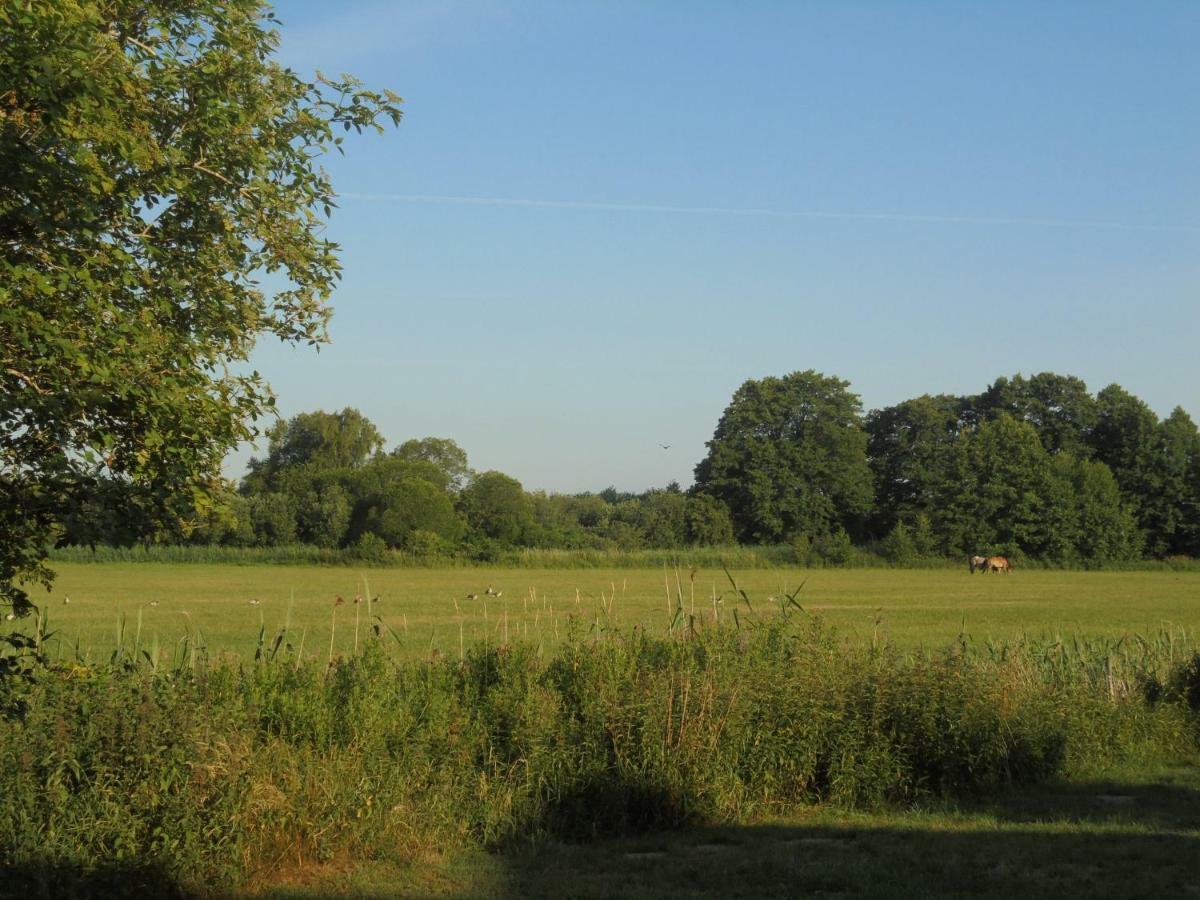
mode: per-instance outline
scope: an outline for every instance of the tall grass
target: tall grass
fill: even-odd
[[[875,642],[847,642],[791,604],[768,618],[746,597],[719,627],[689,613],[678,585],[676,613],[666,633],[622,632],[574,621],[563,645],[549,657],[531,643],[475,644],[456,657],[406,661],[391,655],[389,631],[376,619],[355,658],[305,659],[296,634],[261,635],[254,661],[207,661],[197,633],[170,664],[152,664],[124,625],[107,665],[67,664],[40,669],[31,682],[5,680],[0,727],[0,862],[29,892],[60,896],[96,871],[124,861],[180,889],[217,892],[294,867],[341,857],[410,859],[464,845],[501,845],[547,833],[575,836],[703,821],[737,821],[820,801],[852,806],[977,794],[1007,783],[1077,775],[1120,761],[1194,753],[1199,730],[1188,685],[1200,696],[1200,657],[1187,637],[1167,632],[1121,642],[1060,640],[977,646],[965,639],[943,650],[904,654]]]

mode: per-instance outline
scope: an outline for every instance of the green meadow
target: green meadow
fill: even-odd
[[[614,897],[1191,896],[1200,880],[1200,653],[1200,579],[1195,572],[1081,572],[1025,570],[1004,577],[957,570],[691,569],[685,562],[665,569],[367,569],[266,565],[60,563],[53,593],[37,596],[45,620],[3,624],[45,629],[48,667],[8,683],[0,726],[0,843],[9,897]]]
[[[690,569],[685,558],[677,569],[357,569],[349,567],[59,563],[53,592],[32,594],[47,614],[51,656],[106,659],[119,641],[167,657],[182,639],[200,640],[211,656],[253,654],[262,632],[269,641],[285,627],[287,641],[307,658],[351,655],[377,623],[393,649],[407,656],[454,655],[474,642],[510,643],[519,637],[550,648],[562,640],[568,627],[607,625],[665,633],[674,622],[677,628],[776,615],[786,595],[840,632],[911,649],[943,647],[963,634],[978,642],[1051,636],[1119,638],[1127,633],[1192,632],[1200,626],[1200,572],[1097,572],[1028,570],[1006,575],[969,574],[966,570],[780,569],[732,572],[738,591],[721,568]]]

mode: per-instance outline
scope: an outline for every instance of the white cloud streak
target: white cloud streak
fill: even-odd
[[[672,205],[523,198],[346,192],[338,195],[342,199],[392,203],[530,208],[689,215],[911,223],[1001,226],[1033,226],[1038,227],[1200,233],[1200,224],[1140,223],[1101,220],[930,214],[898,212],[861,212],[784,209],[761,207],[676,206]]]

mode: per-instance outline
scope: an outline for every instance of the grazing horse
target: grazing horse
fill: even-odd
[[[978,569],[983,569],[987,561],[987,557],[980,556],[976,555],[969,558],[969,569],[972,574]]]
[[[992,556],[987,558],[984,564],[985,567],[984,572],[1003,572],[1007,574],[1011,572],[1013,567],[1010,561],[1005,556]]]

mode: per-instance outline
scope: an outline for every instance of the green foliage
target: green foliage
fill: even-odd
[[[687,629],[687,635],[574,631],[549,658],[529,644],[471,645],[455,656],[404,663],[388,658],[386,635],[372,635],[352,659],[300,661],[286,632],[253,662],[181,663],[156,672],[125,658],[109,666],[43,668],[35,680],[3,685],[24,715],[0,717],[0,867],[25,874],[51,859],[61,873],[90,873],[115,860],[138,860],[182,891],[235,892],[256,876],[268,876],[279,860],[389,859],[400,863],[469,846],[499,846],[549,835],[584,837],[705,821],[749,821],[823,802],[848,807],[974,796],[1006,784],[1084,773],[1121,760],[1194,752],[1198,723],[1182,692],[1166,692],[1150,704],[1133,687],[1140,676],[1190,686],[1189,664],[1171,663],[1154,641],[1118,654],[1110,643],[1035,643],[977,648],[967,643],[905,657],[885,647],[847,642],[802,615],[768,623],[749,612],[737,627]]]
[[[1176,407],[1168,418],[1160,423],[1157,430],[1155,459],[1148,495],[1141,498],[1141,520],[1146,530],[1151,552],[1158,558],[1173,554],[1200,555],[1200,432],[1193,421],[1182,408]]]
[[[374,424],[356,410],[348,407],[337,413],[316,412],[302,413],[285,422],[277,422],[268,433],[269,441],[267,457],[263,460],[251,459],[244,490],[255,491],[278,488],[281,474],[296,470],[307,470],[308,474],[331,470],[361,468],[382,447],[384,440]]]
[[[1045,520],[1052,479],[1050,461],[1034,427],[1006,416],[984,423],[968,439],[957,444],[954,465],[945,501],[946,517],[961,528],[955,545],[965,553],[972,547],[996,548],[992,552],[1011,552],[1023,547],[1040,549],[1046,537]]]
[[[320,547],[336,547],[341,545],[350,523],[352,508],[349,494],[338,484],[332,483],[319,487],[315,487],[302,496],[297,513],[297,533],[301,541]]]
[[[277,492],[270,492],[256,495],[249,499],[248,512],[256,546],[274,546],[292,544],[296,539],[296,512],[291,496]]]
[[[439,486],[417,477],[404,476],[371,496],[364,511],[358,531],[374,533],[392,548],[406,546],[416,531],[433,533],[449,541],[457,541],[463,534],[463,524],[449,498]]]
[[[826,534],[840,527],[858,532],[872,501],[871,473],[866,460],[867,437],[862,428],[860,399],[847,389],[850,383],[809,370],[782,377],[747,381],[737,390],[716,427],[706,458],[696,466],[697,491],[725,502],[740,540],[772,543],[797,532]]]
[[[0,278],[0,532],[0,597],[19,606],[26,602],[17,580],[50,578],[43,557],[67,517],[87,503],[103,479],[124,488],[132,523],[173,522],[209,505],[225,453],[254,434],[253,419],[271,410],[274,399],[260,376],[243,367],[260,335],[308,345],[324,341],[330,294],[339,275],[336,245],[323,236],[335,194],[317,158],[340,144],[342,130],[381,129],[381,120],[399,121],[398,96],[362,90],[352,79],[305,81],[272,59],[279,40],[263,0],[119,3],[64,1],[0,4]]]
[[[1099,413],[1097,402],[1088,392],[1085,383],[1079,378],[1046,372],[1027,378],[1019,374],[1010,378],[999,377],[975,402],[979,414],[988,419],[1006,415],[1029,424],[1035,429],[1044,448],[1050,454],[1068,452],[1081,459],[1090,456],[1092,433],[1098,423]]]
[[[366,531],[359,535],[349,548],[352,558],[369,563],[380,563],[384,561],[387,555],[388,545],[383,538],[370,531]]]
[[[739,564],[757,566],[777,553],[808,566],[935,566],[968,553],[1004,553],[1026,565],[1129,567],[1144,549],[1178,563],[1200,552],[1200,434],[1182,408],[1152,427],[1137,506],[1087,440],[1101,445],[1121,413],[1138,427],[1147,423],[1145,406],[1113,386],[1102,403],[1090,403],[1079,379],[1045,374],[999,379],[980,397],[924,396],[870,414],[866,420],[867,453],[877,499],[866,518],[836,510],[823,529],[796,529],[802,547],[752,549]],[[465,452],[449,439],[423,438],[366,458],[378,432],[357,413],[349,409],[340,414],[307,413],[277,427],[272,451],[242,482],[242,498],[221,485],[206,508],[154,533],[154,542],[267,547],[296,539],[327,550],[348,546],[368,529],[404,553],[387,556],[387,565],[410,565],[421,558],[526,565],[526,549],[576,551],[554,559],[572,567],[582,560],[625,566],[641,551],[671,562],[674,552],[732,545],[740,533],[726,503],[704,481],[685,494],[676,483],[639,494],[609,488],[597,494],[529,493],[503,473],[471,473]],[[810,396],[832,391],[845,399],[845,384],[809,372],[743,387],[756,401],[740,406],[738,416],[792,399],[808,438],[775,441],[768,428],[746,428],[740,437],[757,446],[752,464],[793,454],[817,475],[790,488],[771,466],[729,474],[724,487],[746,500],[755,493],[774,514],[803,519],[818,506],[829,512],[831,492],[820,474],[835,469],[822,445],[822,427],[839,434],[834,447],[863,437],[856,417],[813,425],[831,406]],[[124,545],[150,529],[151,511],[113,500],[126,490],[111,480],[99,482],[92,495],[64,520],[63,544]],[[292,530],[260,507],[283,511],[282,496],[296,517]],[[701,474],[715,458],[733,459],[730,440],[696,469]],[[353,445],[360,449],[348,455],[337,448]],[[311,557],[339,562],[335,553]],[[130,523],[135,509],[145,526]],[[280,558],[297,559],[290,546]]]
[[[526,542],[534,524],[532,506],[519,481],[495,470],[478,474],[459,495],[458,504],[473,535],[504,544],[516,544]]]
[[[868,437],[868,456],[874,477],[876,508],[873,518],[877,533],[884,533],[898,521],[910,522],[915,515],[928,515],[939,503],[942,487],[948,479],[955,444],[962,432],[963,399],[946,395],[924,396],[890,407],[873,411],[866,416],[865,427]]]
[[[685,525],[688,544],[694,546],[717,546],[734,544],[733,524],[727,507],[713,497],[703,494],[693,494],[688,496],[688,501],[685,511]]]
[[[882,552],[889,561],[897,565],[909,565],[913,563],[918,555],[916,544],[908,528],[902,522],[898,522],[885,538],[882,544]]]
[[[474,473],[470,469],[466,452],[452,440],[433,437],[427,437],[420,439],[410,439],[391,452],[392,457],[410,461],[422,461],[433,464],[443,476],[451,491],[456,492],[461,491],[470,481]]]
[[[1098,418],[1092,441],[1095,458],[1107,465],[1112,472],[1128,504],[1132,506],[1140,527],[1146,529],[1151,517],[1147,503],[1154,494],[1159,421],[1149,406],[1114,383],[1097,394]]]
[[[1166,697],[1185,703],[1194,712],[1200,713],[1200,652],[1198,652],[1172,670],[1168,676]]]

